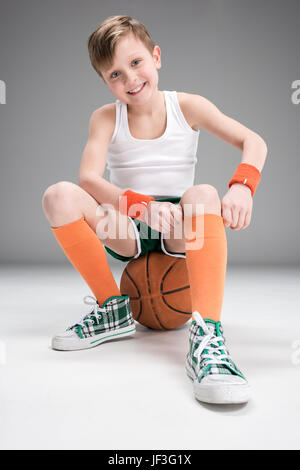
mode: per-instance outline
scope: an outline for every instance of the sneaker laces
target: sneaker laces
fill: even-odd
[[[228,366],[232,367],[232,363],[230,359],[229,352],[224,344],[224,336],[216,336],[214,331],[209,328],[199,313],[198,311],[193,312],[193,316],[197,324],[202,328],[204,335],[201,335],[196,333],[195,337],[196,341],[199,341],[199,347],[195,350],[193,355],[198,359],[198,363],[200,366],[201,357],[206,361],[208,365],[220,364],[224,366],[228,365]],[[204,349],[207,351],[203,354]]]
[[[88,305],[93,305],[93,310],[89,313],[84,315],[80,321],[76,323],[72,326],[68,328],[68,330],[79,327],[83,328],[86,324],[87,323],[92,323],[92,324],[96,321],[90,317],[94,317],[98,322],[102,317],[102,313],[106,313],[106,309],[99,306],[98,302],[96,298],[90,295],[86,295],[83,299],[84,303]],[[92,303],[88,301],[88,298],[92,299]],[[103,312],[99,314],[98,312]]]

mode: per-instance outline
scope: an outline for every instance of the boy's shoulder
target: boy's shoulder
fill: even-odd
[[[189,93],[185,92],[178,92],[177,90],[177,98],[180,105],[180,106],[184,106],[187,108],[188,108],[191,101],[191,99],[193,95]]]
[[[109,104],[105,104],[98,108],[93,111],[90,120],[95,126],[105,123],[111,126],[112,130],[113,130],[115,123],[116,114],[115,103],[107,103]]]
[[[193,111],[195,103],[194,98],[197,95],[193,94],[184,92],[177,92],[177,97],[179,105],[184,116],[187,122],[193,130],[198,131],[199,127],[194,121],[195,121],[193,113]]]
[[[101,106],[93,111],[92,116],[99,117],[103,116],[108,117],[112,117],[115,113],[115,103],[109,103]]]
[[[178,95],[178,101],[180,105],[181,109],[187,120],[190,124],[192,128],[196,131],[203,127],[205,123],[214,121],[216,117],[217,109],[213,103],[203,96],[196,94],[181,92]]]

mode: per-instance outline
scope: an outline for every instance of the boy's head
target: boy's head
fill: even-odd
[[[158,80],[158,75],[157,70],[161,68],[160,55],[160,48],[153,42],[145,26],[139,21],[128,16],[123,16],[119,15],[108,18],[99,25],[89,38],[88,43],[89,57],[94,68],[116,97],[122,101],[130,103],[140,102],[144,100],[144,96],[152,90],[157,90]],[[146,82],[146,84],[142,91],[135,95],[130,94],[127,92],[134,90]]]

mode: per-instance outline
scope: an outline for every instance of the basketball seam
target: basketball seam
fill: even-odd
[[[147,281],[148,289],[150,297],[150,301],[152,306],[153,312],[159,324],[163,329],[167,330],[161,322],[157,314],[154,304],[153,299],[151,296],[150,275],[149,277],[149,264],[150,252],[147,252],[147,262],[146,266],[147,272]]]
[[[164,298],[163,296],[162,298],[163,302],[172,310],[179,313],[186,315],[191,315],[191,312],[187,312],[176,309],[169,304]]]
[[[188,286],[184,286],[184,287],[169,291],[163,292],[161,293],[164,295],[166,295],[177,292],[191,288],[190,287],[190,285],[186,285]]]
[[[170,291],[166,293],[163,293],[163,284],[165,279],[167,275],[175,265],[175,264],[179,262],[178,259],[174,261],[174,262],[168,269],[162,278],[161,285],[161,292],[164,294],[168,294],[170,293],[179,291],[190,287],[190,285],[183,288],[179,288],[173,291]],[[185,315],[191,315],[191,312],[186,312],[176,309],[170,305],[168,303],[165,299],[163,295],[162,298],[162,299],[165,304],[166,305],[172,310],[175,312],[184,314]]]

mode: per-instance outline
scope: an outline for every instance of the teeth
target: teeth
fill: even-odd
[[[129,93],[134,93],[138,91],[142,88],[143,84],[140,86],[141,87],[134,89],[136,90],[129,91]]]

